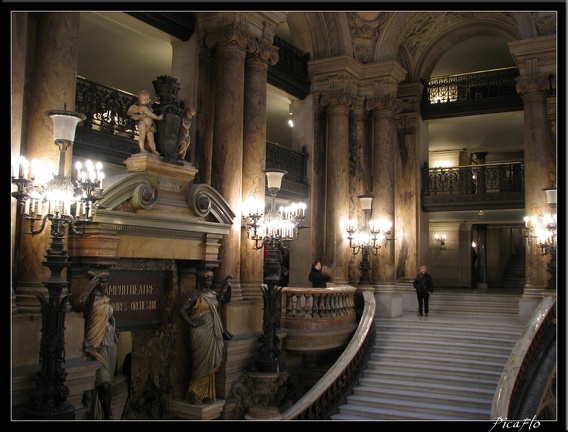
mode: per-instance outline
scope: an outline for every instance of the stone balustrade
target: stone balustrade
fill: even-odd
[[[355,296],[356,288],[351,286],[336,286],[329,288],[302,288],[286,287],[281,290],[281,317],[280,326],[287,334],[283,341],[283,348],[287,351],[300,354],[316,353],[331,350],[347,345],[352,334],[357,327],[355,305]]]

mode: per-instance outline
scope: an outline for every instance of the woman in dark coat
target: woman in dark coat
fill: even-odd
[[[312,288],[327,288],[327,282],[331,279],[326,273],[322,272],[323,266],[320,260],[315,260],[312,264],[311,269],[309,273],[309,280],[312,284]]]

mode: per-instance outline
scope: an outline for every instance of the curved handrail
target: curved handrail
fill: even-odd
[[[491,411],[491,419],[506,419],[511,417],[519,399],[521,390],[529,378],[528,373],[535,361],[537,355],[546,339],[545,335],[556,320],[555,308],[556,299],[552,297],[544,297],[526,325],[522,335],[514,347],[502,373],[493,401]]]
[[[373,292],[363,291],[364,306],[362,315],[357,328],[350,342],[337,360],[321,379],[296,403],[282,414],[282,420],[322,419],[332,407],[344,394],[350,384],[345,378],[355,375],[354,371],[362,367],[361,363],[372,346],[372,337],[374,328],[375,310],[376,306]]]

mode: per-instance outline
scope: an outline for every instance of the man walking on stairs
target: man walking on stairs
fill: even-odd
[[[426,316],[428,316],[429,312],[429,296],[433,291],[433,280],[430,274],[427,273],[428,267],[423,264],[420,268],[420,273],[416,277],[413,282],[413,286],[416,291],[418,303],[418,316],[423,316],[423,309]]]

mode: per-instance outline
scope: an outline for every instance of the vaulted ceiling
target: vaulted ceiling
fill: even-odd
[[[144,88],[148,89],[157,76],[171,74],[172,48],[171,44],[178,39],[122,12],[81,12],[80,52],[78,73],[86,79],[132,93]],[[465,149],[471,152],[493,150],[498,146],[502,151],[523,150],[523,112],[514,112],[482,117],[464,117],[447,120],[437,120],[429,122],[429,151]],[[476,37],[472,36],[446,50],[433,67],[431,76],[442,76],[494,67],[506,67],[514,64],[504,39],[493,36]],[[267,140],[287,146],[291,138],[288,122],[290,101],[295,98],[270,85],[267,93]],[[487,217],[481,217],[475,212],[443,212],[430,215],[432,220],[470,220],[484,222]],[[367,40],[377,36],[371,33],[355,35],[361,46],[353,48],[363,60],[371,55],[364,47]],[[496,219],[505,221],[522,220],[522,213],[508,210],[494,215]],[[293,39],[288,33],[294,30],[294,19],[291,31],[286,25],[276,31],[280,37]],[[351,16],[352,20],[364,21],[365,16]],[[295,34],[296,40],[301,41],[307,35]]]

